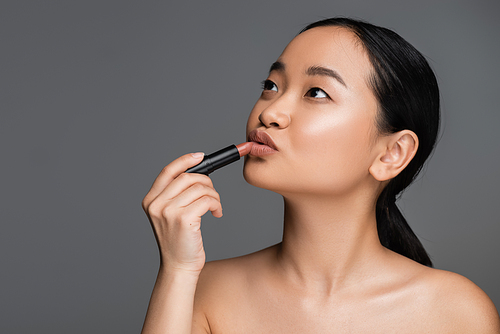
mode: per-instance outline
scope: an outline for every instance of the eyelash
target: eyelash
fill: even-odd
[[[314,88],[309,89],[307,93],[305,94],[308,95],[309,95],[309,93],[315,90],[320,91],[325,95],[324,99],[325,98],[331,99],[327,93],[323,90],[317,87],[312,87]]]
[[[272,91],[275,86],[277,90],[277,85],[272,81],[268,79],[261,81],[261,89],[265,91]],[[329,95],[322,89],[317,87],[312,87],[314,88],[309,89],[307,93],[306,92],[306,96],[309,96],[312,91],[317,90],[322,92],[325,96],[324,98],[326,98],[331,99]]]
[[[261,82],[261,89],[264,90],[272,90],[272,86],[275,86],[277,90],[277,85],[273,82],[270,80],[266,79]],[[271,88],[269,88],[269,85],[271,85]]]

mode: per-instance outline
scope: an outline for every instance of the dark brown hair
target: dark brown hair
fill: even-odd
[[[378,234],[382,245],[396,252],[427,266],[432,266],[432,262],[421,243],[412,230],[396,204],[396,200],[403,190],[416,178],[436,144],[440,122],[439,91],[436,78],[425,57],[410,44],[395,32],[363,21],[346,18],[330,18],[313,23],[304,28],[301,32],[318,27],[335,26],[350,30],[358,37],[368,54],[373,70],[369,83],[378,101],[379,109],[377,120],[377,126],[380,133],[393,133],[407,129],[413,131],[419,139],[419,146],[415,156],[405,169],[388,183],[381,193],[376,204],[376,214]]]

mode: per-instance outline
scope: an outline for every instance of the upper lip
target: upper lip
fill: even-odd
[[[248,141],[254,142],[266,145],[274,149],[274,150],[278,150],[277,149],[276,145],[271,137],[268,133],[262,131],[254,130],[249,133],[248,137]]]

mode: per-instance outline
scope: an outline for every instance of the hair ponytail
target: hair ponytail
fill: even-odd
[[[376,212],[377,228],[380,241],[383,246],[391,250],[429,267],[432,267],[432,262],[423,246],[408,224],[398,207],[394,196],[391,197],[388,192],[389,187],[386,187],[379,197],[376,206]]]
[[[394,31],[357,20],[346,18],[330,18],[313,23],[304,28],[301,32],[317,27],[332,26],[342,27],[351,31],[357,36],[367,53],[373,69],[367,81],[378,101],[377,126],[380,134],[389,134],[407,129],[413,131],[419,139],[419,147],[414,157],[403,171],[389,182],[378,198],[376,205],[376,216],[379,238],[383,246],[427,266],[433,265],[424,248],[406,221],[396,204],[396,198],[417,176],[436,143],[440,120],[439,109],[439,91],[435,75],[423,55]]]

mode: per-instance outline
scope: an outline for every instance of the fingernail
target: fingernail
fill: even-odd
[[[192,157],[196,159],[200,159],[199,158],[204,156],[204,153],[202,152],[198,152],[196,153],[191,153]]]

